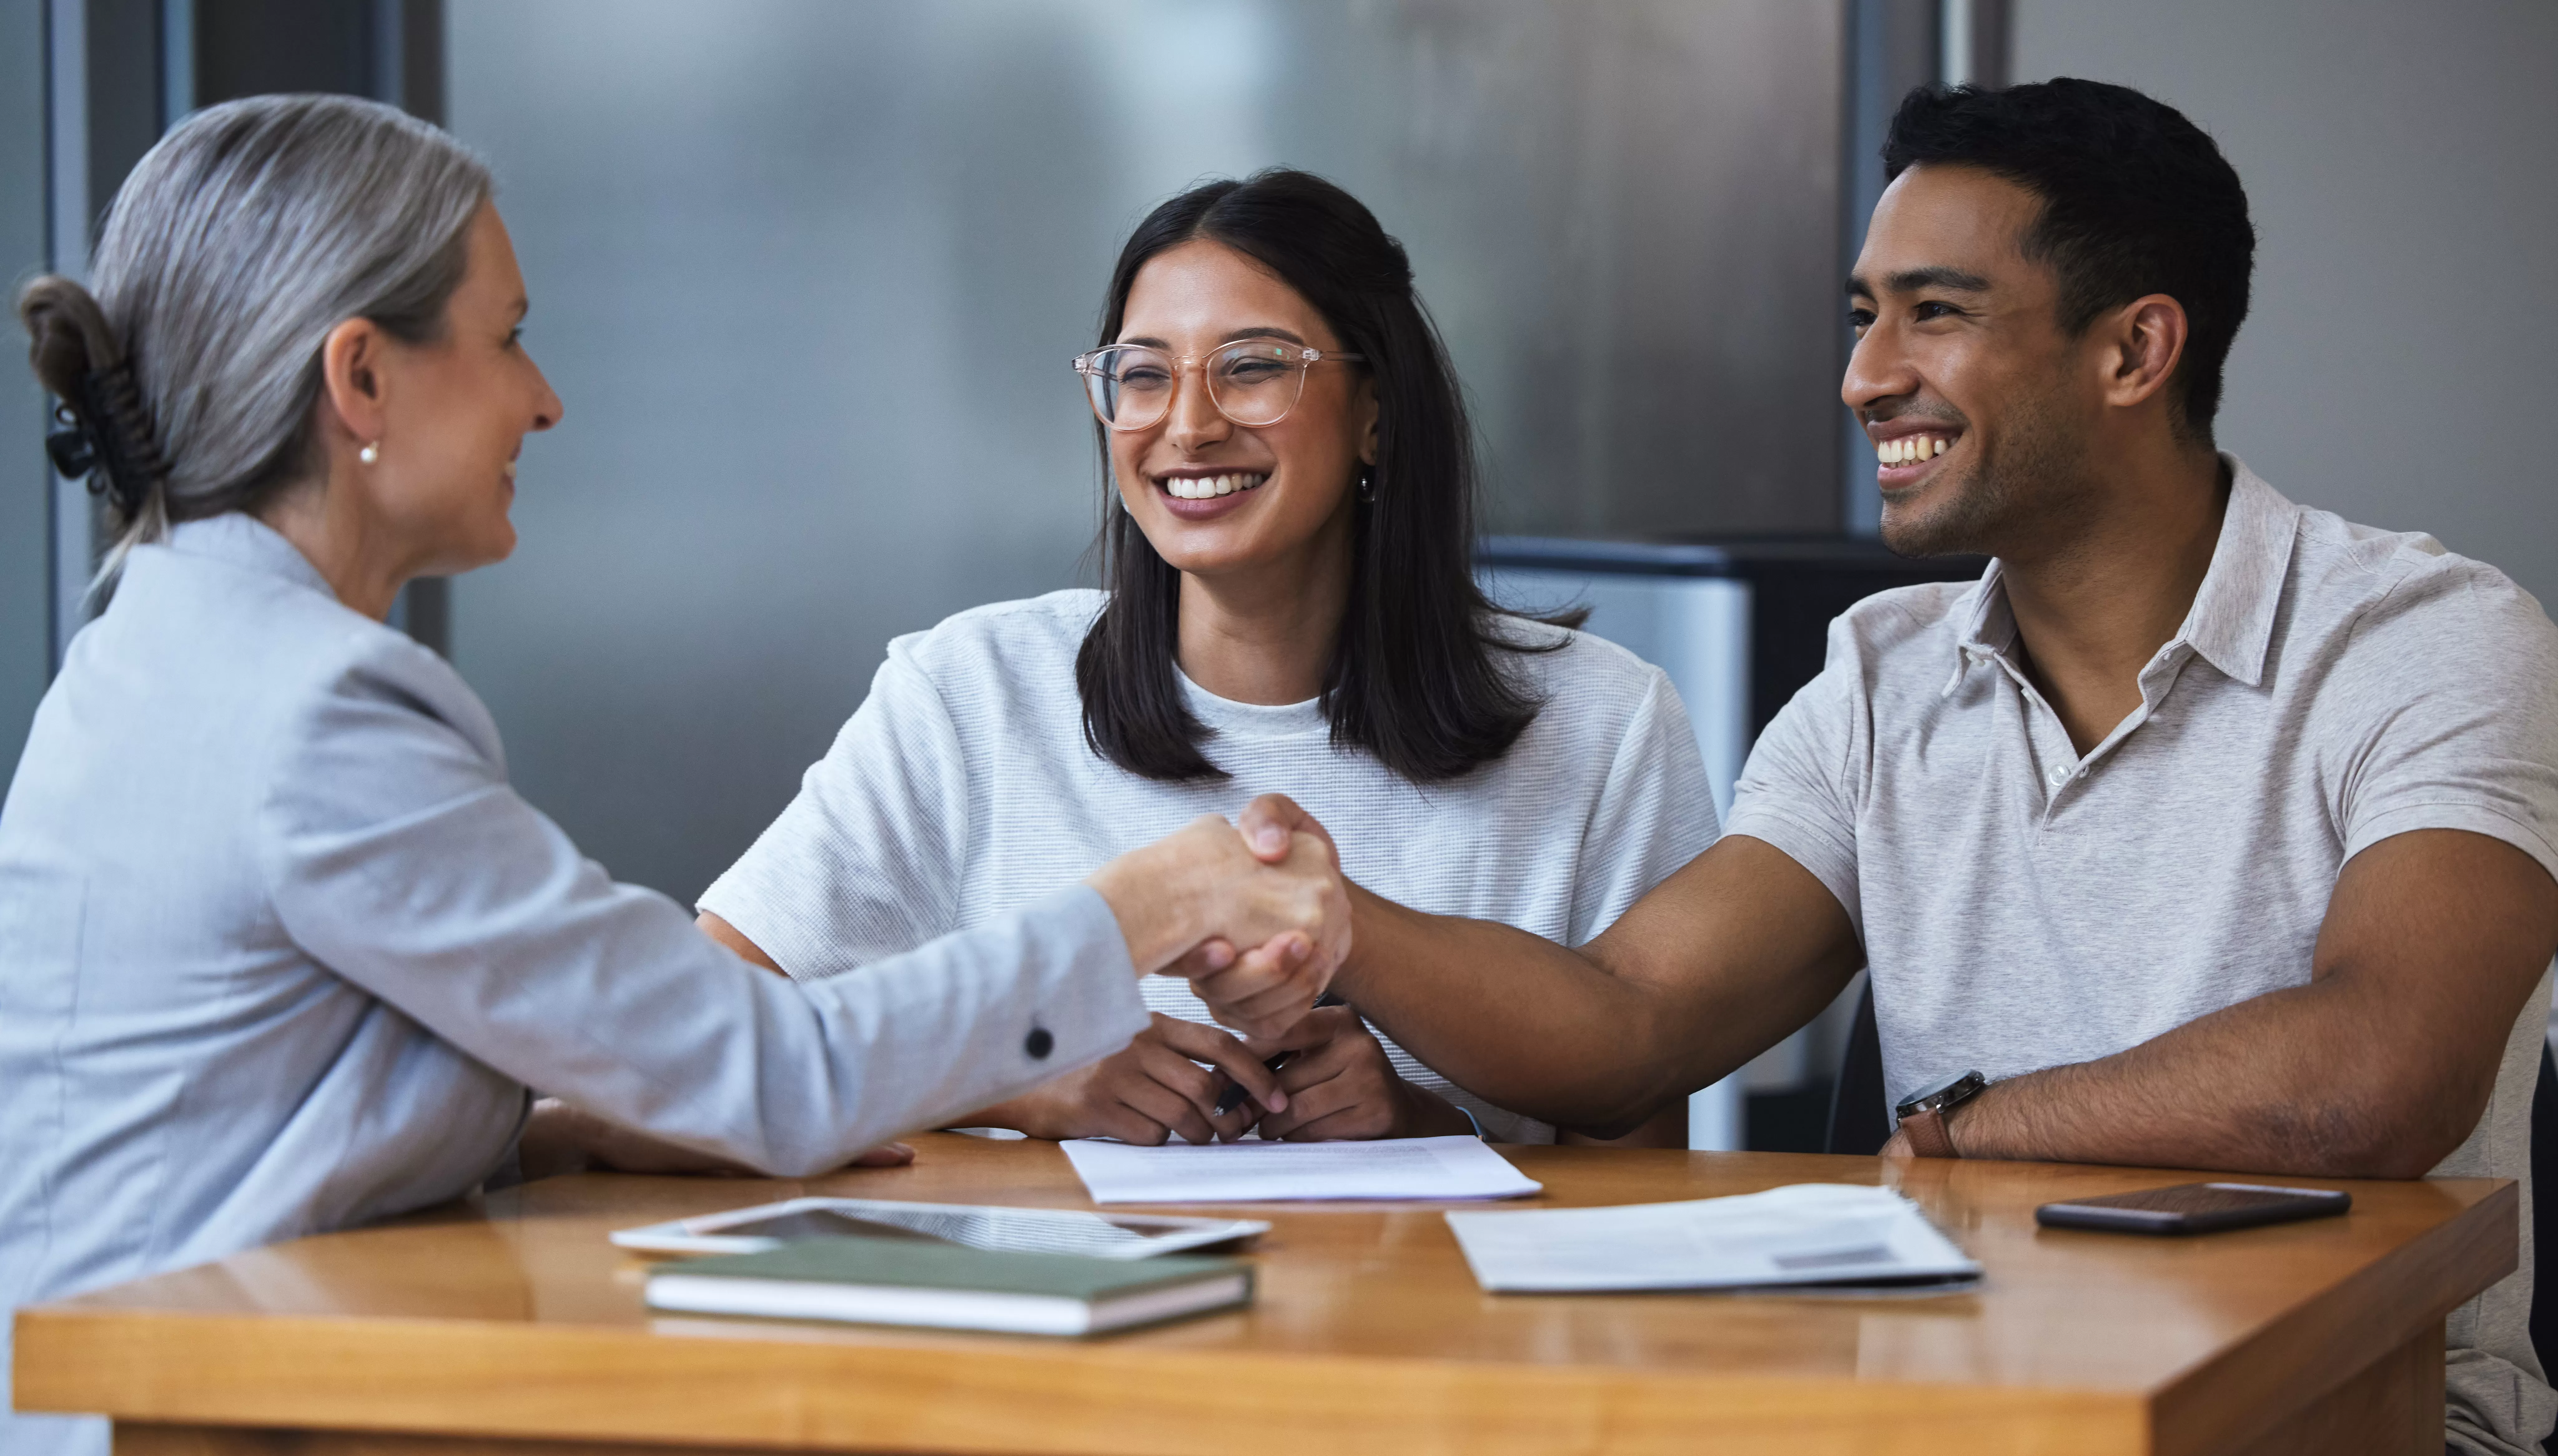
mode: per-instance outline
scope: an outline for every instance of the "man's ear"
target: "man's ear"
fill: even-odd
[[[2167,295],[2153,294],[2135,300],[2117,309],[2093,327],[2105,337],[2107,345],[2103,355],[2107,373],[2101,384],[2108,404],[2120,407],[2133,407],[2160,393],[2175,374],[2191,329],[2183,306]]]
[[[384,354],[387,340],[379,326],[364,318],[346,320],[331,331],[322,344],[323,395],[320,407],[324,434],[333,423],[357,445],[374,443],[381,438],[385,407]]]

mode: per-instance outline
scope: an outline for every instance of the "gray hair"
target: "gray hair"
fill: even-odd
[[[443,131],[378,102],[334,95],[267,95],[218,104],[192,115],[144,155],[116,194],[93,262],[91,288],[55,275],[33,280],[18,300],[38,377],[98,447],[90,484],[109,496],[117,539],[98,577],[109,581],[132,546],[161,538],[171,523],[254,508],[313,470],[324,340],[343,321],[364,317],[400,340],[419,344],[441,338],[446,304],[464,276],[470,224],[494,189],[487,165]]]

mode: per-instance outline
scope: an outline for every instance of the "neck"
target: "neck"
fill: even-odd
[[[1252,704],[1290,704],[1316,697],[1323,691],[1347,608],[1350,587],[1351,507],[1332,518],[1305,546],[1287,559],[1209,576],[1186,572],[1181,577],[1178,628],[1178,661],[1192,680],[1216,697]]]
[[[401,587],[417,572],[417,566],[390,533],[362,510],[356,492],[324,479],[288,487],[255,513],[260,520],[286,537],[315,567],[344,605],[377,621],[386,620]]]
[[[2139,673],[2181,628],[2209,567],[2228,499],[2218,459],[2210,450],[2162,440],[2154,450],[2122,452],[2106,470],[2103,484],[2083,501],[2084,512],[2063,537],[2001,556],[2003,581],[2024,651],[2026,668],[2083,756],[2140,704]]]

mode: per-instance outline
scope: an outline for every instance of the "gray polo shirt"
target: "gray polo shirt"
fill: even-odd
[[[1901,1093],[1974,1067],[1994,1079],[2110,1056],[2231,1003],[2310,981],[2313,950],[2339,869],[2368,844],[2418,828],[2468,829],[2516,845],[2558,877],[2558,632],[2534,600],[2491,567],[2447,552],[2428,536],[2379,532],[2289,502],[2227,456],[2234,483],[2214,556],[2184,626],[2140,673],[2141,705],[2083,758],[2016,658],[2016,630],[1996,562],[1979,582],[1908,587],[1863,600],[1832,624],[1826,666],[1759,738],[1738,788],[1728,831],[1774,843],[1828,885],[1858,927],[1870,960],[1888,1089]],[[2527,1339],[2532,1264],[2526,1180],[2521,1269],[2451,1317],[2448,1433],[2454,1445],[2508,1456],[2535,1454],[2558,1409]],[[2528,1115],[2551,986],[2546,975],[2514,1026],[2486,1117],[2437,1172],[2528,1180]]]

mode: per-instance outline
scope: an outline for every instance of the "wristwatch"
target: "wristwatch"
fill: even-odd
[[[1960,1157],[1945,1128],[1945,1116],[1956,1107],[1980,1093],[1989,1084],[1984,1075],[1975,1069],[1943,1082],[1900,1101],[1896,1107],[1897,1120],[1913,1151],[1920,1157],[1953,1158]]]

